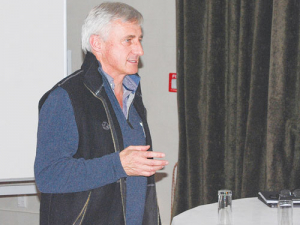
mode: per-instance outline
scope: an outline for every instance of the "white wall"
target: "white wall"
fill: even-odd
[[[170,72],[176,72],[176,23],[175,0],[119,0],[134,7],[142,13],[144,17],[144,23],[143,28],[144,34],[143,45],[145,54],[142,58],[143,67],[138,71],[141,78],[141,82],[144,102],[148,113],[148,119],[153,141],[153,149],[156,151],[161,151],[166,153],[166,159],[169,160],[169,165],[156,176],[157,180],[157,186],[158,198],[162,219],[164,225],[170,224],[171,193],[172,175],[173,166],[177,162],[178,154],[178,125],[177,102],[177,93],[168,92],[168,78]],[[82,61],[82,57],[80,45],[80,37],[81,25],[89,10],[94,6],[102,2],[101,0],[91,0],[87,1],[75,0],[69,0],[67,5],[68,11],[68,49],[72,49],[72,71],[78,69]]]
[[[1,135],[0,150],[0,180],[6,179],[33,178],[33,163],[35,154],[36,138],[36,132],[38,116],[38,101],[44,92],[52,86],[54,81],[64,77],[64,4],[62,0],[46,0],[42,1],[34,0],[23,1],[19,0],[14,1],[3,1],[0,8],[1,46],[0,57],[1,61],[1,78],[0,101],[4,110],[0,110],[1,122],[0,131]]]
[[[3,225],[38,225],[39,223],[39,210],[40,202],[38,196],[34,195],[36,196],[28,196],[0,197],[0,224]],[[26,205],[26,207],[21,207],[18,205],[19,201],[25,199]]]

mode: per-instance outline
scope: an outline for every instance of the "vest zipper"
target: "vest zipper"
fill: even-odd
[[[115,150],[116,153],[117,149],[117,146],[114,134],[113,133],[112,129],[114,129],[112,126],[112,119],[108,110],[107,104],[106,103],[102,98],[98,96],[85,84],[84,84],[87,89],[98,99],[101,101],[103,105],[109,120],[109,123],[111,127],[111,133]],[[124,185],[121,178],[120,181],[120,190],[122,201],[123,212],[124,224],[126,225],[126,213],[124,200],[123,185]],[[157,224],[160,224],[159,221],[160,220],[159,211],[158,205],[156,205],[157,207]],[[144,127],[142,122],[140,123],[143,129],[145,135],[145,132]],[[128,117],[128,121],[131,126],[132,126],[129,121],[129,115]],[[97,94],[101,92],[98,89]],[[156,204],[158,204],[158,202],[156,199]],[[156,198],[157,200],[157,196],[156,194]],[[129,108],[130,109],[131,105]],[[133,102],[132,103],[133,105]]]
[[[114,134],[113,133],[113,129],[114,129],[111,116],[106,103],[102,98],[98,96],[85,84],[84,84],[87,89],[98,99],[102,102],[103,105],[106,112],[106,114],[108,118],[111,129],[111,134],[113,141],[115,152],[117,152],[117,146]],[[124,199],[123,187],[123,183],[121,178],[120,180],[120,190],[122,202],[123,212],[123,216],[125,225],[126,225],[126,215]],[[98,89],[97,94],[101,92]]]

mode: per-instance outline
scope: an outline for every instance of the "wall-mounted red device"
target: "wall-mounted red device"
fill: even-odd
[[[176,78],[177,80],[177,74],[175,73],[169,73],[169,92],[177,92],[177,83]]]

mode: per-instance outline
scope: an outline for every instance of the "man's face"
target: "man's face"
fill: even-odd
[[[136,23],[132,23],[128,22],[124,23],[119,20],[115,20],[112,24],[109,35],[106,41],[102,41],[101,54],[99,59],[102,65],[103,70],[107,73],[114,78],[118,76],[124,76],[130,74],[134,74],[138,72],[138,67],[139,57],[144,54],[143,49],[141,44],[142,36],[141,26]]]

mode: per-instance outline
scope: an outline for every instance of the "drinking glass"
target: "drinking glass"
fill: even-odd
[[[232,191],[230,190],[219,190],[218,193],[218,224],[221,225],[231,225],[233,224],[232,217]]]
[[[295,199],[299,200],[300,198],[300,189],[295,189],[293,192],[293,199]]]
[[[291,191],[288,189],[283,189],[282,191],[281,189],[279,196],[279,200],[282,199],[286,199],[291,198]]]
[[[293,201],[289,199],[279,199],[278,204],[278,225],[293,225]]]

